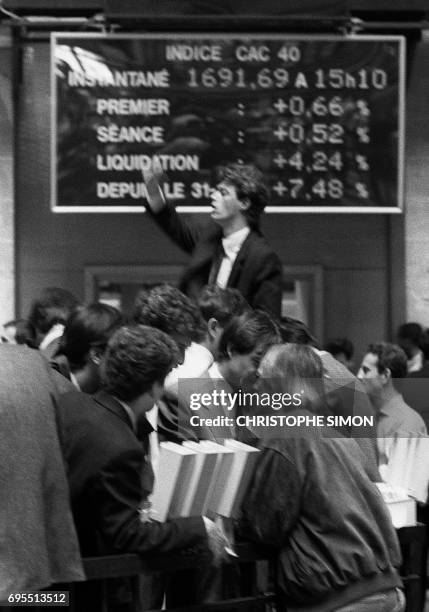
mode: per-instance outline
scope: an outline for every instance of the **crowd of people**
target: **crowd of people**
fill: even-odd
[[[27,318],[5,323],[0,348],[0,396],[2,457],[0,476],[3,494],[0,504],[0,604],[9,594],[76,582],[74,606],[80,612],[127,612],[135,608],[135,591],[123,577],[110,581],[108,590],[84,578],[82,557],[128,553],[146,555],[185,551],[189,554],[207,553],[214,565],[145,579],[139,610],[199,604],[240,595],[240,567],[232,560],[220,566],[231,549],[231,537],[261,544],[275,551],[280,595],[278,611],[403,612],[405,603],[399,573],[401,557],[397,536],[387,507],[376,485],[389,461],[390,438],[427,435],[423,397],[407,399],[416,386],[400,385],[426,371],[422,341],[415,323],[401,326],[397,344],[382,342],[370,344],[355,377],[352,343],[344,337],[330,341],[323,350],[304,322],[281,316],[281,262],[260,233],[259,220],[268,197],[260,172],[251,166],[232,164],[222,170],[212,197],[213,203],[209,226],[203,229],[181,218],[165,200],[158,175],[146,173],[149,215],[192,257],[179,288],[164,283],[140,289],[132,312],[121,312],[103,302],[83,305],[66,290],[52,287],[43,290],[32,304]],[[191,516],[160,522],[151,513],[151,495],[161,459],[159,443],[209,440],[221,443],[229,437],[260,449],[240,511],[229,534],[206,516]],[[200,416],[223,415],[229,419],[194,419],[188,388],[213,396],[213,389],[229,398],[249,390],[252,396],[278,398],[270,405],[203,405]],[[261,426],[252,416],[274,416],[295,417],[318,426],[297,428]],[[333,418],[334,427],[327,427],[324,418]]]
[[[156,475],[160,441],[239,439],[262,449],[236,527],[236,537],[261,543],[278,550],[280,582],[285,610],[403,610],[404,602],[398,570],[401,558],[397,538],[386,507],[374,483],[380,480],[379,469],[389,460],[385,440],[393,437],[426,435],[426,425],[417,411],[405,403],[399,383],[408,380],[408,354],[398,345],[380,342],[369,345],[356,377],[343,363],[321,347],[303,322],[287,317],[277,319],[266,311],[252,308],[237,289],[205,286],[196,302],[173,286],[162,284],[140,290],[131,313],[123,313],[104,303],[82,305],[64,289],[46,288],[33,303],[27,320],[6,323],[0,353],[3,464],[0,470],[7,492],[0,505],[5,540],[0,567],[0,601],[11,591],[46,588],[51,584],[83,580],[81,557],[120,553],[159,554],[186,549],[210,551],[216,561],[224,555],[225,535],[207,517],[193,517],[159,522],[149,519],[150,496]],[[242,388],[302,395],[301,405],[280,408],[283,414],[374,416],[373,425],[360,428],[347,424],[333,432],[321,427],[291,435],[276,428],[274,434],[252,427],[191,426],[192,411],[179,383],[187,379],[201,379],[203,389],[221,388],[234,393]],[[147,605],[189,605],[223,597],[232,590],[227,578],[181,576],[145,585]],[[102,609],[106,596],[95,584],[83,582],[76,591],[80,611]],[[128,610],[132,591],[123,579],[107,595],[109,610]],[[205,585],[194,592],[187,587],[197,582]]]

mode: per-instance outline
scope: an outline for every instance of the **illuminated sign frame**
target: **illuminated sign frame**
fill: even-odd
[[[51,211],[63,213],[89,212],[94,213],[117,212],[121,213],[136,212],[144,212],[144,205],[94,205],[82,203],[70,205],[60,203],[58,196],[58,114],[57,81],[55,61],[56,46],[64,39],[83,40],[87,39],[98,40],[164,40],[171,44],[183,40],[215,40],[280,41],[290,44],[294,41],[361,42],[368,41],[379,42],[393,42],[398,44],[398,77],[397,81],[398,109],[397,114],[396,189],[396,201],[390,205],[386,204],[378,205],[318,205],[311,204],[291,205],[268,205],[265,210],[270,213],[399,213],[403,211],[404,189],[404,144],[405,122],[405,38],[401,36],[355,35],[347,36],[321,35],[298,35],[230,33],[219,34],[203,33],[106,34],[98,34],[66,33],[51,33]],[[180,212],[207,212],[211,210],[210,205],[188,204],[178,203],[175,208]],[[322,180],[326,192],[326,185],[334,188],[335,179],[329,181]],[[321,139],[326,137],[326,128],[323,134],[321,130],[315,135]],[[304,194],[310,201],[313,197],[312,192]],[[333,196],[340,198],[338,190]],[[293,187],[289,185],[290,192]],[[319,123],[315,125],[327,125]]]

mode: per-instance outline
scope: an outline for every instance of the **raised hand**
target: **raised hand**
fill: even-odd
[[[143,180],[146,186],[147,196],[147,202],[149,206],[154,213],[158,213],[166,206],[166,202],[164,196],[160,183],[160,179],[162,175],[162,171],[159,164],[154,163],[151,168],[142,170]]]

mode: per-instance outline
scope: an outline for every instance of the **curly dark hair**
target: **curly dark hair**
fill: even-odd
[[[61,288],[53,287],[49,287],[42,290],[40,294],[32,303],[28,319],[29,323],[40,333],[45,334],[57,323],[65,324],[71,314],[79,305],[77,298],[68,291]]]
[[[239,290],[229,287],[221,288],[216,285],[206,285],[201,291],[198,297],[197,302],[201,313],[206,323],[212,318],[216,319],[223,328],[230,320],[234,316],[242,314],[246,310],[251,308]]]
[[[179,362],[179,353],[176,343],[165,333],[152,327],[141,325],[132,325],[122,327],[115,332],[108,344],[102,369],[102,388],[123,401],[132,401],[151,389],[152,385],[157,382],[163,384],[165,377]]]
[[[409,322],[401,325],[398,329],[397,335],[399,340],[404,339],[410,340],[415,346],[420,347],[421,345],[423,333],[423,329],[421,325],[417,323],[413,322]]]
[[[199,342],[206,336],[206,326],[197,306],[192,300],[185,295],[177,288],[168,284],[162,284],[148,289],[144,289],[139,292],[135,301],[133,317],[135,322],[157,328],[174,337],[178,335],[189,340],[189,345],[192,341]]]
[[[248,200],[250,204],[248,208],[243,213],[250,228],[255,229],[259,228],[260,217],[268,201],[269,195],[269,191],[267,186],[264,181],[262,173],[254,165],[233,163],[225,166],[219,167],[217,171],[217,181],[226,183],[235,187],[238,200]]]

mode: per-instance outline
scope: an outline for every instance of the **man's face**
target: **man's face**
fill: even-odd
[[[211,201],[212,207],[211,217],[220,225],[224,225],[230,223],[232,219],[242,215],[243,211],[248,207],[246,203],[238,199],[236,189],[233,185],[224,182],[220,182],[212,192],[211,196],[212,202]]]
[[[369,396],[379,396],[384,386],[385,378],[384,374],[380,373],[377,366],[378,362],[378,356],[372,353],[367,353],[364,357],[357,376],[362,382]]]
[[[248,354],[232,354],[228,360],[228,381],[230,385],[236,388],[244,384],[247,388],[250,380],[252,380],[259,366],[260,362],[265,350],[259,348]]]

